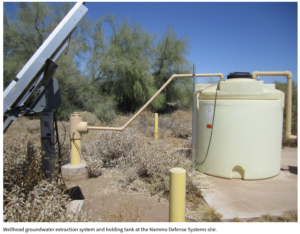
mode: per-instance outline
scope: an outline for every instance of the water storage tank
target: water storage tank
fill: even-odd
[[[229,178],[241,178],[246,180],[259,179],[263,179],[275,176],[280,172],[282,131],[284,100],[284,93],[275,89],[275,84],[264,84],[263,81],[257,81],[253,79],[250,73],[235,72],[229,74],[226,81],[220,81],[218,87],[214,86],[208,87],[210,84],[200,84],[196,85],[197,97],[196,122],[196,169],[204,173],[220,177]]]

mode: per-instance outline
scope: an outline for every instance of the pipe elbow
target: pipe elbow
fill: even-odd
[[[297,140],[297,136],[292,135],[288,138],[291,140]]]
[[[223,81],[224,77],[225,76],[221,73],[218,73],[218,76],[221,78],[219,79]]]
[[[292,79],[292,73],[289,71],[285,71],[284,73],[287,78],[288,79]]]
[[[80,132],[82,134],[83,133],[87,133],[88,131],[88,129],[87,122],[80,122],[76,127],[76,131]]]
[[[256,79],[258,71],[254,71],[253,73],[252,71],[252,78],[255,79]]]
[[[291,134],[291,132],[286,132],[286,138],[289,140],[297,140],[298,137],[294,135]]]

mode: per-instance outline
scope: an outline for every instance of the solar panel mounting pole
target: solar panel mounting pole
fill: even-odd
[[[42,163],[42,169],[46,178],[52,180],[53,174],[55,170],[55,157],[56,153],[55,150],[54,136],[53,111],[47,111],[49,112],[44,112],[40,114],[40,116],[41,122],[40,120],[41,128],[41,141]]]

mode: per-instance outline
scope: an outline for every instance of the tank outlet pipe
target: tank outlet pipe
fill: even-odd
[[[165,88],[173,79],[178,78],[182,78],[193,77],[193,74],[173,74],[161,88],[156,92],[142,108],[123,126],[121,127],[101,127],[91,126],[87,126],[87,130],[107,130],[118,131],[122,131],[140,114]],[[223,80],[224,77],[222,73],[214,73],[210,74],[195,74],[196,77],[220,77],[220,80]]]
[[[253,79],[256,79],[257,76],[285,76],[287,79],[287,95],[286,114],[286,133],[285,135],[287,139],[293,140],[297,140],[297,136],[291,134],[292,113],[292,74],[290,71],[274,72],[266,72],[254,71],[252,74]]]

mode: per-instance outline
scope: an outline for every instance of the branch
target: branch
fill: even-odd
[[[39,14],[39,11],[38,13],[39,9],[38,10],[39,6],[37,4],[37,8],[35,20],[35,28],[39,35],[40,35],[41,43],[39,44],[42,44],[44,37],[41,33],[39,29],[38,28],[38,20],[39,16],[38,18]]]

